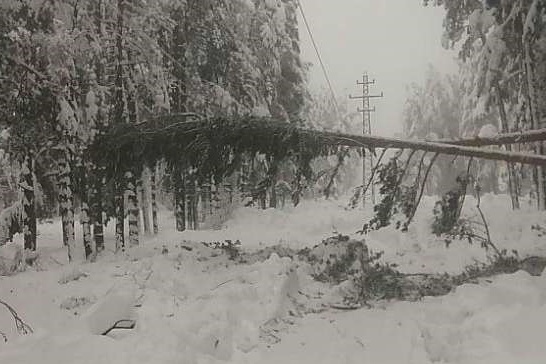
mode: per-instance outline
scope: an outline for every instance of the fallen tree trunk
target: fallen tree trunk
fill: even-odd
[[[163,120],[153,119],[146,123],[117,125],[94,145],[95,158],[103,162],[112,176],[125,168],[122,161],[127,161],[136,166],[145,164],[152,165],[163,159],[172,166],[181,165],[190,165],[199,169],[202,176],[219,176],[230,171],[232,167],[227,156],[231,153],[259,153],[281,159],[293,155],[305,155],[312,157],[337,154],[340,147],[366,148],[372,150],[378,148],[419,150],[428,152],[542,166],[546,166],[546,155],[529,154],[489,149],[481,149],[472,145],[500,145],[514,143],[528,143],[546,139],[546,129],[522,133],[501,134],[494,137],[457,140],[453,141],[424,141],[365,135],[355,135],[298,128],[294,123],[283,122],[269,118],[251,117],[234,119],[220,118],[195,121],[187,119],[183,116],[169,116]]]
[[[546,156],[540,155],[484,149],[442,142],[417,141],[393,138],[382,137],[367,135],[359,136],[339,133],[321,132],[317,135],[317,131],[300,130],[301,133],[310,137],[319,138],[324,144],[355,147],[380,148],[390,148],[419,150],[449,155],[455,155],[501,161],[534,165],[546,166]],[[505,139],[499,144],[509,144]],[[546,135],[546,131],[542,132]]]
[[[546,141],[546,129],[539,129],[530,131],[520,132],[504,133],[489,137],[482,137],[459,139],[451,139],[429,140],[432,142],[465,146],[483,146],[519,144]]]

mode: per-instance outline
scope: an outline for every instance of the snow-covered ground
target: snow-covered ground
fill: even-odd
[[[447,296],[424,299],[418,302],[386,302],[371,309],[340,311],[324,305],[339,298],[330,287],[312,280],[306,267],[274,254],[266,260],[251,264],[235,264],[219,251],[205,246],[200,242],[240,240],[243,248],[250,251],[282,243],[296,249],[317,244],[323,239],[337,233],[351,234],[359,230],[368,211],[344,209],[345,200],[335,201],[306,201],[296,208],[277,210],[238,209],[222,230],[175,232],[173,219],[165,210],[161,215],[162,232],[158,236],[145,238],[140,247],[129,249],[125,255],[114,256],[112,250],[113,232],[107,231],[109,246],[95,264],[67,264],[58,223],[39,225],[39,257],[36,267],[10,277],[0,277],[0,299],[10,304],[35,331],[32,335],[19,336],[9,312],[0,306],[0,331],[6,335],[8,343],[0,342],[0,363],[116,363],[352,363],[466,363],[546,363],[546,346],[542,344],[542,330],[546,323],[546,276],[532,277],[524,272],[496,277],[478,284],[463,285]],[[399,265],[399,269],[408,272],[460,272],[469,264],[487,259],[483,248],[456,241],[446,248],[445,242],[429,233],[434,199],[426,199],[409,231],[404,233],[388,228],[369,234],[366,238],[371,250],[386,252],[382,259]],[[489,223],[493,240],[500,249],[517,249],[521,256],[530,254],[545,255],[545,240],[531,225],[546,227],[546,216],[527,209],[512,213],[507,197],[485,196],[481,204]],[[97,335],[117,319],[135,319],[136,327],[131,330],[115,330],[106,336]],[[464,213],[471,218],[475,212],[471,198]]]

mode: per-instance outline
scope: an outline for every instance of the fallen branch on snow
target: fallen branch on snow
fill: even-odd
[[[13,307],[12,307],[8,304],[2,300],[0,300],[0,304],[6,307],[6,308],[10,313],[13,317],[17,328],[17,331],[21,334],[25,335],[26,334],[33,333],[33,331],[31,327],[23,321]],[[2,332],[0,332],[0,334],[3,338],[6,343],[7,341],[7,335],[6,335]]]

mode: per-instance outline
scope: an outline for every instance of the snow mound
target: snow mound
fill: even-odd
[[[136,299],[136,289],[130,285],[123,287],[114,287],[103,297],[96,302],[82,317],[82,324],[86,331],[92,334],[100,335],[106,332],[115,325],[117,321],[131,319],[133,316],[133,309]]]
[[[511,363],[520,362],[528,364],[543,363],[546,356],[546,350],[542,338],[542,329],[546,323],[546,276],[532,277],[525,272],[521,271],[511,275],[504,275],[497,278],[490,284],[466,285],[459,288],[452,294],[441,298],[428,300],[429,307],[425,312],[421,330],[425,347],[431,361],[435,362],[476,364]]]
[[[22,263],[23,257],[23,251],[22,247],[18,244],[14,243],[9,243],[0,247],[0,276],[5,276],[13,274],[17,271]]]
[[[70,333],[54,335],[44,333],[31,336],[12,345],[6,345],[0,352],[0,360],[2,363],[17,364],[56,363],[85,364],[95,364],[100,363],[109,364],[126,363],[126,354],[119,346],[117,342],[111,338],[105,336],[89,335],[74,335]]]

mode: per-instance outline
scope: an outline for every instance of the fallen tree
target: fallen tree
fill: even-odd
[[[424,140],[428,142],[432,142],[465,146],[479,146],[477,147],[485,146],[517,144],[521,144],[545,141],[546,139],[546,129],[539,129],[527,131],[498,134],[490,137],[480,137],[461,139]]]
[[[303,161],[322,155],[332,155],[338,152],[341,147],[410,149],[449,155],[453,155],[542,166],[546,166],[546,156],[540,155],[479,148],[477,146],[532,142],[546,139],[546,129],[523,133],[501,134],[495,137],[467,139],[451,141],[422,141],[366,135],[354,135],[334,132],[320,131],[300,128],[298,123],[289,123],[261,117],[250,117],[234,119],[222,118],[197,120],[191,115],[172,115],[138,124],[125,124],[113,126],[107,134],[97,139],[92,149],[96,159],[103,163],[111,175],[117,175],[131,166],[153,165],[160,160],[165,160],[172,166],[196,167],[202,176],[214,176],[220,179],[225,174],[232,171],[242,153],[261,153],[278,158],[282,158],[292,155],[299,155]]]

